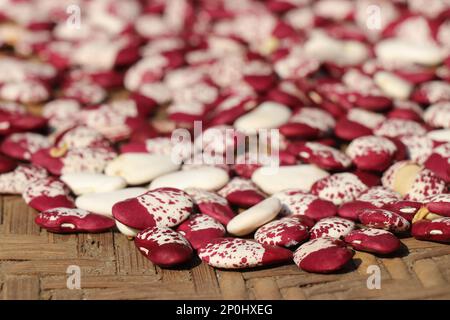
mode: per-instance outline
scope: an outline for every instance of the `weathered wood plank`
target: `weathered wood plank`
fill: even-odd
[[[15,237],[10,235],[8,236],[0,236],[0,260],[35,260],[60,259],[69,259],[77,257],[77,250],[76,245],[69,243],[59,243],[61,244],[48,243],[46,238],[41,238],[37,236],[20,235]]]
[[[410,278],[411,276],[409,272],[409,270],[407,266],[402,259],[398,258],[393,258],[389,259],[385,258],[387,259],[381,259],[382,262],[385,267],[390,275],[392,279],[405,280]]]
[[[298,287],[287,287],[289,288],[284,288],[280,289],[280,291],[284,299],[289,300],[304,300],[307,298],[306,297],[302,289]]]
[[[110,288],[121,288],[133,286],[156,285],[161,283],[159,278],[154,276],[120,276],[114,275],[98,276],[84,275],[82,274],[80,278],[80,285],[81,289]],[[41,279],[41,287],[43,290],[60,289],[66,289],[68,276],[48,276]]]
[[[139,284],[126,286],[117,288],[90,289],[84,290],[84,295],[86,299],[102,300],[107,299],[193,299],[210,298],[206,295],[197,295],[194,288],[193,283],[186,282],[182,282],[171,285],[162,282],[150,283],[141,283]]]
[[[61,290],[53,290],[41,291],[41,299],[50,300],[79,300],[84,298],[83,295],[84,292],[81,290],[75,290],[63,289]]]
[[[10,276],[6,278],[4,286],[3,295],[3,299],[8,300],[34,300],[39,299],[39,291],[40,293],[39,284],[39,278],[36,276]]]
[[[445,244],[435,242],[423,241],[416,240],[415,238],[404,238],[406,239],[401,239],[401,241],[410,251],[412,250],[430,248],[440,248],[448,246]]]
[[[16,234],[39,235],[40,229],[34,222],[36,211],[25,204],[21,197],[15,196],[8,196],[3,198],[3,234]]]
[[[248,299],[248,294],[245,282],[240,272],[230,271],[215,271],[218,275],[218,279],[223,299],[230,300],[237,299],[235,300]]]
[[[217,280],[217,276],[213,268],[208,265],[204,263],[200,263],[200,264],[194,267],[191,271],[192,277],[197,293],[210,294],[213,296],[220,295],[219,285]]]
[[[274,278],[272,277],[263,277],[265,278],[252,279],[247,282],[247,286],[251,288],[255,299],[261,300],[278,300],[282,299],[280,291]]]
[[[135,246],[133,241],[128,239],[123,235],[119,233],[114,233],[114,241],[115,261],[117,270],[117,274],[121,275],[156,274],[155,266],[138,251]]]
[[[243,270],[242,273],[244,279],[248,279],[264,277],[271,276],[278,276],[298,274],[300,275],[304,273],[303,271],[298,268],[295,264],[289,264],[291,265],[287,265],[275,267],[270,267],[261,269],[249,270]]]
[[[189,265],[168,269],[157,267],[140,254],[133,243],[117,231],[98,234],[60,235],[41,230],[34,225],[34,212],[25,205],[19,196],[2,196],[0,203],[0,297],[12,299],[288,299],[376,299],[380,298],[395,299],[446,299],[450,297],[449,281],[450,249],[448,245],[415,240],[411,238],[401,240],[410,250],[395,258],[376,257],[368,253],[356,252],[352,266],[338,274],[323,275],[304,272],[293,264],[248,270],[227,271],[214,269],[196,259]],[[382,272],[381,290],[368,290],[367,285],[367,268],[370,264],[379,266]],[[67,288],[67,268],[70,264],[81,267],[81,290],[71,290]]]
[[[439,270],[438,266],[433,260],[429,259],[425,259],[423,260],[419,260],[414,263],[414,271],[424,287],[428,288],[429,287],[433,287],[445,286],[449,285]],[[450,286],[449,289],[450,292]]]
[[[55,275],[66,274],[68,267],[74,265],[79,266],[81,270],[82,274],[113,274],[109,271],[114,269],[114,263],[110,261],[106,261],[99,259],[96,260],[92,259],[81,259],[75,258],[73,259],[54,259],[42,260],[10,261],[0,263],[0,271],[6,274],[15,275]]]
[[[163,282],[171,283],[174,282],[192,282],[192,276],[190,272],[189,268],[186,267],[169,269],[167,268],[161,268],[157,266],[156,265],[156,270],[158,275],[160,275]]]
[[[6,197],[0,197],[0,232],[3,232],[3,217],[4,207],[3,202],[4,204],[4,198]]]

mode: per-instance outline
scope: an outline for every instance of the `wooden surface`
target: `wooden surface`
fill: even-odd
[[[3,299],[450,299],[450,245],[416,241],[410,238],[402,240],[405,245],[400,255],[394,258],[380,258],[366,253],[356,252],[353,262],[343,273],[327,275],[311,274],[301,271],[293,264],[289,265],[241,272],[216,270],[197,260],[183,269],[162,269],[153,265],[138,252],[132,242],[116,231],[100,234],[61,235],[48,233],[34,224],[35,211],[27,207],[19,196],[2,196],[0,200],[0,295]],[[378,265],[381,271],[381,289],[367,289],[367,267],[371,265]],[[68,289],[66,284],[68,276],[67,269],[71,264],[81,268],[81,289]]]

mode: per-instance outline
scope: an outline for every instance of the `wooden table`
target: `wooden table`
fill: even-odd
[[[340,274],[323,275],[307,273],[298,269],[294,264],[289,265],[241,272],[216,270],[197,260],[183,269],[162,269],[152,264],[139,253],[132,242],[118,232],[95,234],[63,235],[52,234],[40,229],[34,222],[36,212],[27,206],[19,196],[1,196],[0,201],[0,296],[4,299],[424,299],[450,299],[450,246],[429,242],[417,241],[411,238],[402,240],[405,246],[396,258],[380,258],[366,253],[356,252],[352,264]],[[381,273],[381,289],[367,289],[367,268],[371,265],[377,265]],[[81,289],[67,289],[68,269],[72,264],[81,268]]]

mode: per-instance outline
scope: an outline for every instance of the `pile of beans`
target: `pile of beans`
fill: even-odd
[[[351,259],[355,250],[390,256],[399,255],[400,238],[411,236],[419,240],[450,243],[450,2],[446,0],[151,0],[69,0],[5,0],[0,4],[0,194],[21,194],[27,204],[38,211],[35,221],[40,226],[54,233],[103,232],[116,229],[134,241],[137,249],[157,266],[170,267],[189,263],[195,255],[213,267],[231,269],[293,263],[307,272],[329,273],[342,269]],[[276,130],[280,141],[269,140],[255,152],[244,145],[263,130]],[[256,156],[278,149],[279,167],[271,168]],[[174,139],[174,132],[188,132],[190,139]],[[203,135],[193,135],[196,121],[201,122]],[[233,163],[224,161],[229,153],[236,156]],[[204,161],[211,158],[224,160],[219,164]],[[205,160],[197,164],[195,157]]]

